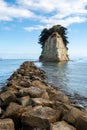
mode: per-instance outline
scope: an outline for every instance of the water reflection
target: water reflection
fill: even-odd
[[[57,62],[52,63],[48,62],[49,63],[42,63],[42,67],[46,72],[47,73],[49,82],[53,83],[54,84],[61,89],[63,89],[63,88],[67,90],[68,89],[67,82],[69,82],[69,80],[67,76],[68,72],[68,62],[63,62],[55,63]]]
[[[87,69],[87,65],[83,63],[68,61],[70,62],[63,62],[55,63],[57,62],[52,63],[54,62],[41,63],[41,68],[47,73],[48,77],[48,81],[58,87],[64,91],[69,93],[72,94],[77,93],[83,96],[87,97],[87,78],[86,74],[87,75],[86,71]],[[84,84],[84,89],[83,87]]]

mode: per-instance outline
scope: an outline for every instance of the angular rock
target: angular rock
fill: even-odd
[[[2,106],[7,106],[10,102],[15,101],[16,101],[16,97],[14,93],[15,92],[13,92],[9,90],[9,91],[2,92],[0,95],[1,105]]]
[[[29,95],[33,98],[36,98],[41,97],[41,96],[43,92],[40,88],[36,87],[32,87],[34,86],[28,88],[24,88],[20,89],[20,93],[24,96],[25,95]]]
[[[61,122],[57,122],[53,124],[51,124],[50,130],[76,130],[76,128],[70,125],[66,122],[64,121],[59,121]]]
[[[23,76],[25,72],[25,69],[24,68],[20,68],[20,70],[19,68],[17,72]],[[13,76],[14,76],[14,75],[13,74]]]
[[[44,84],[43,82],[39,80],[35,80],[33,81],[32,81],[31,85],[35,87],[37,86],[43,89],[47,89],[48,87],[45,82]]]
[[[56,91],[56,93],[54,89],[55,94],[54,92],[54,94],[50,95],[50,99],[53,100],[58,101],[69,104],[70,102],[70,101],[69,97],[64,94],[64,93],[60,91]]]
[[[9,86],[5,86],[2,91],[3,94],[4,92],[9,94],[7,94],[8,96],[10,93],[16,95],[17,95],[19,91],[21,88],[21,86],[16,85],[16,83],[13,85]]]
[[[11,102],[4,113],[3,117],[16,117],[16,118],[21,116],[23,112],[28,111],[26,110],[31,110],[32,108],[32,106],[24,107],[23,106],[13,102],[12,103]]]
[[[0,130],[15,130],[14,125],[14,121],[13,123],[12,119],[8,119],[10,118],[6,119],[0,119]]]
[[[20,81],[19,85],[23,87],[30,87],[31,84],[30,81],[27,81],[24,80]]]
[[[41,98],[48,100],[49,100],[49,96],[47,91],[44,90],[42,95]]]
[[[81,115],[85,115],[83,114],[85,113],[76,108],[72,107],[64,116],[63,119],[69,123],[75,125],[76,125],[76,120],[77,120],[81,117],[83,116]]]
[[[49,93],[50,98],[56,94],[58,90],[52,86],[50,87],[48,87],[47,89],[48,95]]]
[[[28,96],[23,96],[25,97],[18,98],[17,101],[20,105],[25,106],[29,105],[30,97]]]
[[[75,108],[69,104],[63,103],[64,102],[55,101],[55,105],[52,107],[57,110],[57,109],[62,110],[63,115],[67,114],[72,108]]]
[[[15,124],[15,129],[17,130],[21,129],[22,126],[21,121],[21,116],[24,112],[29,111],[33,110],[32,109],[32,107],[31,106],[25,107],[22,106],[15,103],[10,103],[10,104],[7,108],[5,112],[2,117],[3,118],[9,118],[13,119],[13,120]],[[10,130],[10,129],[9,128],[9,130]]]
[[[13,117],[15,114],[15,116],[19,116],[19,115],[18,111],[22,108],[24,108],[22,106],[16,103],[12,102],[11,102],[4,113],[3,117]]]
[[[35,106],[38,105],[46,106],[51,107],[54,103],[52,101],[41,98],[32,98],[31,100],[33,105]]]
[[[55,121],[60,119],[61,113],[61,111],[57,111],[49,107],[35,106],[37,107],[34,107],[32,111],[28,111],[23,113],[22,116],[22,123],[33,127],[42,128],[49,128],[50,127],[50,123],[55,122]]]
[[[75,125],[78,130],[87,130],[87,114],[86,114],[82,116],[81,115],[78,119],[77,117],[76,124],[77,125]]]
[[[3,102],[9,98],[11,97],[11,98],[15,97],[14,93],[11,91],[4,91],[6,92],[2,92],[0,95],[0,98]]]

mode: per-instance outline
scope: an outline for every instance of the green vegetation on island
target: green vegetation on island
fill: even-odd
[[[67,28],[64,27],[60,25],[55,25],[49,29],[45,28],[43,29],[39,37],[39,42],[37,43],[41,44],[42,48],[43,48],[46,41],[50,35],[54,32],[58,32],[58,33],[62,38],[65,45],[66,47],[68,43],[69,43],[67,39]]]

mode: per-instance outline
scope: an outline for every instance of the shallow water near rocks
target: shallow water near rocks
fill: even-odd
[[[48,81],[52,84],[59,88],[72,98],[74,98],[74,100],[78,101],[83,105],[86,107],[87,107],[87,58],[79,58],[81,59],[76,59],[68,62],[50,63],[35,62],[35,64],[46,72],[48,77]],[[2,59],[4,60],[0,60],[0,88],[4,85],[6,81],[15,70],[19,68],[19,67],[23,62],[28,60],[29,61],[33,61],[29,59]]]
[[[79,59],[67,62],[51,63],[47,62],[49,63],[41,63],[40,67],[44,70],[46,71],[48,77],[48,81],[54,85],[58,87],[63,91],[69,95],[69,96],[75,100],[80,102],[82,104],[87,107],[87,59],[85,58],[81,58],[83,59]]]

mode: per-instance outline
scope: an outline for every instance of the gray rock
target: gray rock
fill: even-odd
[[[0,130],[15,130],[14,125],[14,121],[13,123],[12,119],[8,119],[10,118],[6,119],[0,119]]]
[[[77,121],[80,116],[81,118],[83,114],[84,116],[84,112],[83,112],[76,108],[72,107],[64,116],[63,119],[69,123],[75,125],[76,125],[76,119]]]
[[[52,94],[50,94],[50,99],[56,101],[58,101],[69,104],[70,102],[70,101],[69,97],[64,94],[64,93],[60,91],[54,90],[54,93]]]
[[[9,91],[2,92],[0,95],[0,100],[2,101],[1,106],[5,106],[9,105],[10,102],[15,101],[16,101],[16,97],[14,93],[14,91],[7,90]]]
[[[25,106],[29,105],[30,97],[29,96],[26,96],[22,97],[17,99],[17,100],[20,105]]]
[[[79,130],[87,130],[87,114],[83,114],[85,115],[78,117],[80,118],[77,118],[75,127]]]
[[[59,121],[61,122],[57,122],[53,124],[51,124],[50,130],[76,130],[76,128],[70,125],[66,122],[64,121]]]
[[[49,107],[35,106],[37,107],[34,107],[32,111],[27,111],[22,114],[22,123],[33,127],[42,128],[49,128],[50,127],[50,123],[55,122],[55,121],[60,119],[61,115],[61,111],[57,111]]]
[[[32,81],[31,85],[35,87],[37,86],[42,89],[45,89],[45,91],[48,87],[48,85],[40,80],[35,80],[33,81]]]
[[[41,98],[32,98],[31,100],[33,105],[36,105],[34,106],[39,105],[51,107],[54,103],[52,101]]]
[[[20,91],[19,92],[24,96],[25,95],[29,95],[33,98],[36,98],[41,97],[41,96],[43,92],[43,90],[38,87],[32,87],[34,86],[28,88],[24,88],[20,89]]]
[[[6,92],[2,92],[0,95],[0,98],[3,102],[9,98],[12,97],[10,98],[15,97],[14,93],[11,91],[4,91]]]

